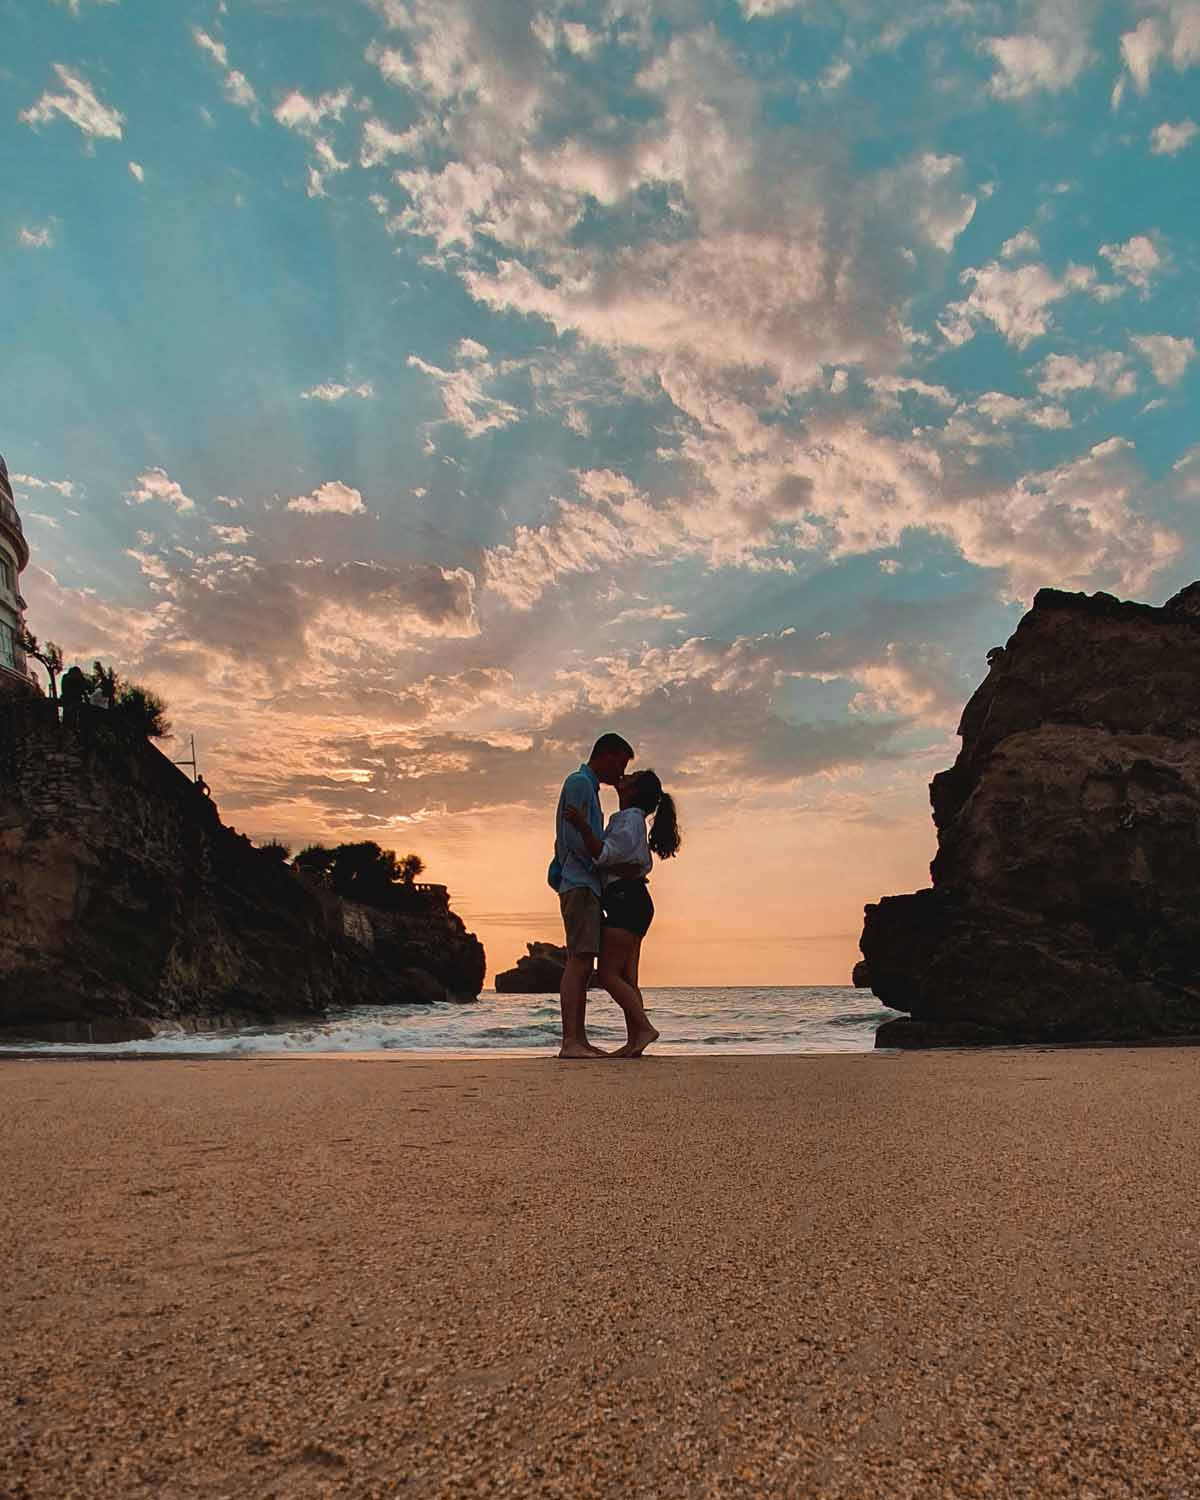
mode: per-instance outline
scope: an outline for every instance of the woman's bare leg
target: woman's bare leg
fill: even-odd
[[[660,1035],[647,1018],[637,979],[641,939],[635,934],[618,928],[604,927],[598,970],[601,982],[624,1012],[627,1029],[627,1042],[609,1056],[617,1057],[637,1057]]]

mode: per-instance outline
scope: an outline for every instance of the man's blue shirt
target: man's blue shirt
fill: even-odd
[[[599,798],[599,780],[589,766],[585,764],[565,779],[556,811],[556,831],[554,857],[548,870],[548,881],[552,888],[560,892],[576,889],[590,889],[599,897],[602,891],[600,879],[584,843],[581,833],[567,822],[563,815],[565,806],[574,806],[583,812],[592,831],[598,836],[603,835],[603,818]]]

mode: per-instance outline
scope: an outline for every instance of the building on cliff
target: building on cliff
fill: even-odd
[[[4,459],[0,456],[0,694],[32,690],[24,654],[18,644],[23,621],[24,602],[20,594],[20,574],[28,564],[30,555]]]

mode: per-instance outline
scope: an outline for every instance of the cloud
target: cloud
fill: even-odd
[[[421,131],[415,128],[400,132],[395,131],[384,122],[375,117],[369,117],[363,124],[359,162],[364,169],[383,164],[392,156],[410,153],[420,144]]]
[[[1049,396],[1061,396],[1084,390],[1093,390],[1118,398],[1127,397],[1136,393],[1137,385],[1136,376],[1129,368],[1125,356],[1114,350],[1087,357],[1051,354],[1042,361],[1037,384],[1040,391]]]
[[[143,504],[154,501],[169,505],[181,514],[195,510],[195,502],[185,494],[180,485],[171,479],[165,470],[159,467],[155,467],[141,473],[137,479],[135,488],[125,496],[130,504]]]
[[[576,477],[580,498],[579,502],[555,501],[550,519],[538,527],[518,526],[511,541],[489,549],[485,555],[484,577],[488,589],[517,610],[529,610],[563,574],[611,569],[630,559],[670,555],[684,549],[680,526],[668,514],[657,511],[626,477],[607,470],[580,472]]]
[[[297,89],[292,89],[273,112],[276,121],[287,128],[310,134],[318,130],[327,119],[339,123],[352,98],[351,90],[347,87],[310,98]]]
[[[25,225],[20,228],[18,237],[21,244],[28,248],[52,248],[55,243],[55,234],[52,226],[45,225],[38,228],[31,228]]]
[[[166,563],[163,607],[153,643],[160,652],[193,646],[218,652],[235,661],[255,662],[269,670],[285,664],[303,664],[295,683],[334,685],[356,660],[370,673],[372,657],[390,656],[413,639],[464,639],[477,635],[474,576],[464,569],[448,569],[432,564],[397,562],[263,562],[248,556],[203,560],[183,570]]]
[[[1150,137],[1152,154],[1173,156],[1186,149],[1200,132],[1200,128],[1188,117],[1178,124],[1162,123],[1153,130]]]
[[[446,371],[411,354],[407,361],[409,366],[420,370],[439,384],[446,421],[457,426],[470,438],[476,438],[488,431],[505,427],[521,420],[521,412],[513,405],[484,391],[484,383],[496,375],[496,368],[473,351],[481,348],[486,355],[486,348],[466,339],[470,347],[465,353],[460,345],[460,355],[471,362],[469,367]]]
[[[972,338],[979,320],[991,322],[1004,338],[1018,348],[1023,348],[1049,331],[1052,325],[1051,307],[1073,293],[1088,288],[1095,276],[1088,268],[1070,265],[1062,277],[1057,277],[1043,264],[1037,262],[1010,269],[993,260],[982,267],[965,269],[960,275],[961,282],[972,289],[964,300],[947,306],[937,326],[951,344],[960,344]]]
[[[1145,296],[1155,274],[1163,269],[1164,258],[1159,249],[1157,232],[1152,230],[1149,234],[1134,235],[1127,242],[1101,245],[1099,254],[1110,262],[1114,273],[1135,287]]]
[[[61,64],[55,63],[54,70],[66,91],[60,94],[45,91],[37,102],[19,114],[19,120],[33,127],[48,123],[57,115],[67,120],[88,137],[94,139],[121,139],[124,115],[102,102],[84,77]]]
[[[379,7],[393,30],[403,35],[404,49],[373,44],[367,55],[388,82],[426,94],[446,112],[471,114],[479,124],[528,125],[541,105],[544,47],[534,27],[534,10],[522,0],[415,0],[403,5],[388,0]]]
[[[645,604],[627,608],[614,617],[611,623],[615,626],[637,622],[650,622],[673,623],[688,618],[687,613],[667,604]]]
[[[1134,336],[1131,341],[1148,361],[1157,381],[1165,387],[1177,384],[1196,355],[1196,344],[1194,338],[1165,335]]]
[[[210,530],[217,538],[228,545],[241,546],[247,544],[252,538],[254,534],[242,526],[230,526],[218,524],[211,524]]]
[[[195,44],[211,57],[224,74],[223,88],[228,101],[254,114],[257,113],[258,101],[256,93],[244,74],[230,65],[227,46],[197,26],[192,26],[192,34]]]
[[[131,160],[128,164],[129,171],[139,184],[144,183],[145,179],[145,171],[142,165]]]
[[[366,509],[359,491],[339,481],[330,481],[319,486],[311,495],[289,499],[286,510],[306,514],[343,515],[348,516],[366,514]]]
[[[1038,0],[1030,9],[1030,27],[1026,31],[988,39],[984,45],[999,65],[988,86],[995,97],[1007,100],[1023,99],[1038,91],[1060,92],[1072,86],[1097,56],[1089,42],[1094,6],[1087,0]]]
[[[1038,427],[1048,429],[1061,429],[1071,426],[1070,414],[1060,406],[1047,406],[999,392],[989,392],[977,398],[973,404],[976,411],[998,426],[1003,426],[1013,422],[1026,422]]]
[[[103,599],[92,589],[77,589],[62,585],[54,574],[35,560],[22,575],[22,591],[29,600],[31,615],[39,622],[38,633],[61,644],[68,661],[77,660],[89,663],[98,658],[128,666],[137,659],[155,624],[155,617],[150,611],[131,606],[127,602],[111,603]]]
[[[1030,229],[1026,228],[1020,231],[1001,245],[1001,257],[1005,259],[1017,258],[1023,255],[1030,255],[1037,254],[1040,248],[1038,239]]]
[[[46,489],[54,490],[65,498],[74,499],[78,493],[78,488],[74,482],[68,480],[60,481],[47,480],[31,475],[15,472],[10,474],[10,480],[14,485],[27,489],[39,490]]]
[[[325,382],[301,393],[301,399],[313,399],[328,403],[336,403],[347,397],[369,399],[374,397],[374,387],[369,381],[355,386],[349,386],[341,383]]]
[[[963,188],[966,172],[962,157],[925,152],[880,179],[879,192],[889,218],[909,221],[928,242],[943,252],[951,251],[957,238],[973,220],[978,199]]]
[[[1153,73],[1160,62],[1168,61],[1178,73],[1200,63],[1200,4],[1195,0],[1149,0],[1149,7],[1158,13],[1141,20],[1135,28],[1121,37],[1121,52],[1124,65],[1138,92],[1144,96],[1148,91]]]
[[[965,554],[981,565],[1003,566],[1009,575],[1014,597],[1027,600],[1043,585],[1069,589],[1116,589],[1136,597],[1181,552],[1181,538],[1143,513],[1138,503],[1146,482],[1132,462],[1133,444],[1115,437],[1095,445],[1082,456],[1048,470],[1026,474],[990,503],[959,514],[954,528]]]
[[[339,158],[323,129],[326,122],[337,124],[352,101],[352,91],[347,87],[310,98],[297,89],[291,90],[273,112],[278,123],[307,137],[312,143],[313,158],[309,166],[307,181],[307,196],[314,198],[325,197],[325,181],[328,176],[348,170],[350,163]]]

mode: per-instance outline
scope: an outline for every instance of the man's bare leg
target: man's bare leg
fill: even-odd
[[[637,935],[620,929],[606,927],[603,935],[599,968],[600,981],[624,1012],[627,1029],[627,1042],[608,1056],[614,1057],[638,1057],[660,1036],[646,1014],[642,995],[636,981],[637,963],[641,940]]]
[[[562,1019],[562,1042],[558,1056],[564,1059],[588,1059],[607,1056],[602,1050],[593,1046],[587,1039],[585,1025],[588,980],[592,969],[592,955],[568,957],[560,986],[560,1003]]]

